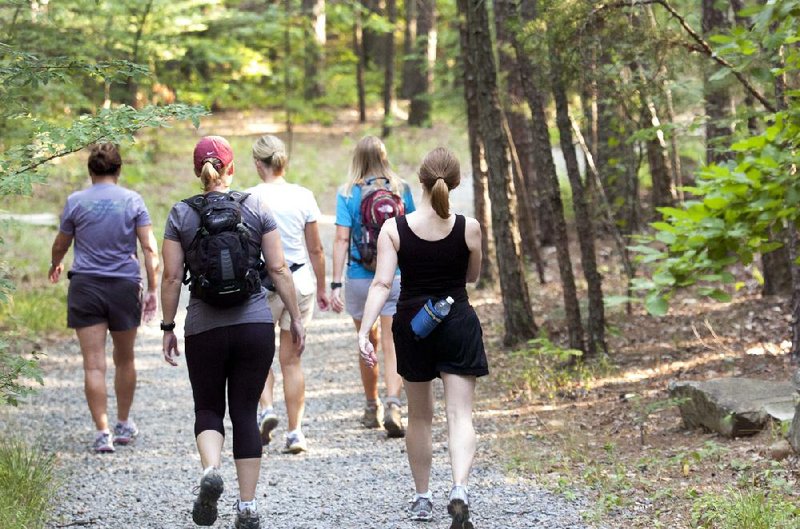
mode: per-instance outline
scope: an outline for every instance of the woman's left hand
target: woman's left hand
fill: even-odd
[[[377,357],[375,353],[374,347],[370,340],[368,335],[359,333],[358,338],[358,342],[361,358],[368,367],[374,367],[377,363]]]

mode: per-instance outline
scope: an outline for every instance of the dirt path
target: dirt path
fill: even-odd
[[[199,478],[200,467],[194,444],[192,401],[184,360],[177,369],[166,365],[160,355],[160,330],[152,323],[141,329],[137,345],[138,386],[133,414],[142,434],[133,446],[120,448],[115,454],[100,456],[90,453],[88,445],[93,431],[84,398],[80,355],[74,339],[49,350],[43,364],[46,374],[45,387],[28,405],[9,411],[1,423],[41,442],[59,456],[62,483],[51,527],[130,528],[191,528],[192,490]],[[413,487],[402,440],[388,440],[383,431],[364,430],[359,423],[363,398],[356,364],[355,337],[349,317],[328,313],[318,314],[310,327],[304,362],[307,379],[307,407],[303,428],[309,440],[310,452],[297,456],[283,455],[279,449],[285,430],[285,421],[279,427],[276,438],[264,458],[257,496],[264,527],[294,529],[449,527],[445,506],[450,483],[440,383],[434,431],[434,469],[432,483],[436,513],[433,524],[410,523],[404,515]],[[508,479],[479,448],[471,485],[474,520],[479,529],[583,528],[579,506],[540,490],[532,482]],[[230,423],[226,420],[228,431],[222,471],[226,486],[216,527],[232,527],[236,486],[230,447]],[[481,425],[489,427],[493,410],[481,409],[475,414],[480,444]],[[323,238],[331,244],[333,225],[323,224]],[[186,297],[184,292],[177,327],[181,329]],[[282,397],[276,391],[278,413],[283,410]],[[111,395],[110,410],[116,409]]]

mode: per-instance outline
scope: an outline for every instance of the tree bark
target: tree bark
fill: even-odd
[[[364,82],[365,59],[363,50],[362,39],[363,36],[360,5],[354,6],[353,29],[353,49],[357,60],[356,65],[356,85],[358,101],[359,123],[366,123],[366,117],[365,87]]]
[[[501,99],[508,121],[514,148],[519,159],[520,171],[516,178],[518,194],[518,215],[522,226],[527,228],[522,232],[522,242],[526,255],[538,255],[538,243],[540,235],[533,230],[534,225],[538,224],[535,211],[543,209],[540,205],[541,201],[536,183],[536,176],[533,153],[533,138],[530,121],[524,113],[525,97],[512,44],[512,36],[508,26],[510,18],[515,16],[513,3],[508,0],[494,0],[494,8],[498,55],[498,63],[500,78],[506,82],[501,84],[501,94],[505,94]],[[552,234],[547,238],[552,240]]]
[[[417,35],[416,4],[416,0],[404,0],[405,16],[403,48],[402,79],[399,94],[400,99],[411,99],[412,87],[416,70],[416,64],[413,57]]]
[[[545,206],[548,210],[548,216],[553,224],[554,239],[567,321],[570,348],[585,351],[583,330],[569,248],[569,241],[558,179],[552,153],[544,108],[544,94],[537,81],[541,82],[545,77],[538,65],[530,59],[519,39],[514,36],[513,43],[516,54],[520,77],[532,115],[534,150],[534,156]],[[535,20],[537,15],[537,6],[535,0],[522,0],[514,9],[514,13],[520,13],[525,21]]]
[[[730,88],[724,80],[715,81],[711,78],[720,68],[704,68],[704,91],[706,120],[706,164],[718,163],[729,159],[730,153],[726,150],[733,132],[731,122],[733,112],[733,101]],[[702,31],[705,39],[729,27],[729,22],[725,11],[717,8],[715,0],[702,0]]]
[[[468,30],[466,54],[470,54],[475,66],[481,136],[484,142],[488,167],[492,220],[504,310],[505,328],[504,343],[510,345],[534,337],[538,331],[533,314],[521,254],[519,234],[515,212],[515,196],[513,186],[513,172],[511,154],[506,135],[507,127],[498,96],[496,70],[487,8],[484,0],[458,0],[459,11],[466,16],[466,26]]]
[[[325,0],[302,0],[302,10],[304,17],[306,32],[304,56],[304,97],[309,100],[317,99],[325,94],[321,76],[324,69],[324,47],[326,40],[326,27]]]
[[[134,38],[130,62],[138,63],[140,47],[146,23],[152,9],[153,0],[147,1],[137,23],[137,29]],[[138,97],[138,84],[132,76],[127,79],[127,87],[129,96],[129,104],[135,108],[140,108]],[[47,9],[47,4],[44,5],[45,9]]]
[[[384,91],[383,95],[384,113],[382,133],[382,137],[386,138],[390,135],[392,127],[392,115],[394,92],[395,64],[395,41],[394,29],[397,21],[396,0],[387,0],[386,5],[387,14],[391,29],[385,36],[386,42],[384,48],[385,52],[384,65]]]
[[[488,175],[483,144],[479,130],[479,114],[477,98],[477,82],[474,62],[470,53],[467,41],[468,36],[465,17],[459,17],[460,54],[464,92],[467,114],[468,143],[470,148],[470,156],[472,175],[474,214],[482,229],[482,239],[481,243],[483,258],[479,280],[476,286],[480,289],[493,285],[497,280],[497,267],[494,258],[495,248],[491,233],[492,229],[490,207],[488,193]]]
[[[584,276],[587,282],[589,303],[588,308],[588,324],[589,338],[587,346],[587,355],[596,356],[599,347],[603,352],[608,353],[605,337],[605,323],[602,278],[598,270],[595,248],[595,235],[594,222],[589,207],[580,173],[577,157],[572,139],[572,128],[565,82],[561,74],[563,69],[556,51],[551,49],[551,69],[552,87],[556,110],[556,119],[569,180],[572,188],[572,197],[575,214],[575,222],[581,254],[581,260]]]
[[[431,93],[433,82],[433,67],[436,56],[436,50],[437,34],[435,24],[435,0],[417,0],[417,35],[415,51],[415,55],[417,74],[414,83],[411,88],[411,101],[408,122],[410,126],[431,126]]]

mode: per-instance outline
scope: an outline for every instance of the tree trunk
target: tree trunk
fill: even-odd
[[[530,58],[519,39],[514,36],[513,43],[516,54],[520,77],[532,115],[534,154],[538,175],[545,206],[548,210],[548,216],[553,222],[554,239],[567,321],[570,348],[585,351],[583,331],[574,277],[569,250],[569,242],[560,191],[560,187],[553,158],[544,108],[544,94],[537,82],[542,82],[545,78],[539,67]],[[522,0],[514,9],[514,13],[521,13],[525,21],[535,20],[537,9],[535,0]]]
[[[533,154],[533,138],[530,121],[524,113],[525,98],[512,46],[512,37],[508,28],[509,18],[515,16],[513,10],[514,4],[508,0],[495,0],[494,5],[498,55],[498,65],[501,79],[505,78],[505,85],[501,84],[500,93],[506,95],[501,100],[507,117],[512,139],[520,164],[520,174],[516,177],[518,194],[518,215],[522,226],[527,228],[522,232],[522,244],[526,255],[538,254],[538,242],[539,234],[532,230],[537,222],[535,210],[540,208],[541,199],[539,196]]]
[[[491,199],[492,224],[495,242],[504,310],[505,328],[504,343],[510,345],[536,336],[538,330],[534,320],[521,254],[519,233],[515,211],[516,203],[513,185],[513,172],[511,154],[507,139],[507,124],[500,104],[497,87],[497,74],[494,59],[492,40],[486,3],[482,0],[458,0],[459,10],[465,14],[468,33],[466,54],[472,54],[476,75],[481,137],[484,141],[489,178],[489,192]]]
[[[302,0],[302,9],[304,17],[304,24],[306,31],[304,61],[304,74],[303,87],[304,97],[308,100],[314,100],[324,95],[324,87],[322,81],[322,74],[324,67],[324,48],[326,40],[326,27],[325,0]]]
[[[382,137],[386,138],[390,135],[392,124],[392,115],[394,91],[395,65],[395,41],[394,29],[397,21],[396,0],[387,0],[386,7],[391,30],[385,36],[386,42],[384,48],[385,52],[384,65],[384,91],[383,95],[384,109],[384,115],[382,133]]]
[[[402,99],[411,99],[412,87],[415,83],[416,63],[413,57],[417,35],[416,0],[404,0],[405,15],[403,50],[402,76],[399,97]]]
[[[362,44],[364,50],[365,62],[365,68],[367,68],[372,64],[379,66],[384,66],[385,55],[385,51],[384,47],[386,42],[383,34],[368,27],[363,29]],[[362,0],[363,10],[364,17],[369,17],[372,15],[382,16],[384,7],[382,0]]]
[[[720,69],[709,66],[703,67],[704,79],[704,90],[706,122],[706,164],[717,163],[724,161],[730,157],[727,147],[733,132],[731,122],[733,114],[733,101],[730,88],[725,80],[714,81],[710,78]],[[725,11],[716,8],[717,0],[702,0],[702,29],[705,39],[728,28],[729,24]]]
[[[479,279],[476,286],[480,289],[493,285],[497,280],[497,267],[494,259],[495,253],[495,248],[491,233],[491,217],[488,193],[488,176],[483,143],[480,137],[479,126],[480,121],[477,98],[477,82],[474,62],[467,43],[468,34],[464,17],[459,17],[459,30],[460,38],[462,75],[467,113],[468,142],[470,148],[473,192],[474,214],[482,229],[482,239],[481,243],[483,258]]]
[[[353,29],[353,48],[356,59],[356,85],[358,101],[359,119],[360,123],[366,123],[366,113],[365,90],[364,80],[365,60],[362,43],[362,27],[360,5],[354,6]]]
[[[410,126],[431,126],[431,92],[433,84],[433,66],[435,61],[437,36],[435,25],[435,0],[418,0],[417,25],[417,34],[415,54],[417,73],[414,83],[411,88],[411,101],[408,122]]]
[[[137,29],[134,38],[132,51],[130,59],[132,63],[138,63],[140,47],[146,23],[152,9],[153,0],[148,0],[137,22]],[[128,77],[127,82],[127,87],[129,96],[129,104],[135,108],[140,108],[138,97],[138,84],[134,77]],[[47,4],[45,4],[45,11],[47,8]]]
[[[584,276],[587,282],[589,303],[588,310],[588,323],[589,339],[586,353],[590,356],[596,356],[598,348],[608,354],[605,338],[605,327],[604,304],[602,288],[602,278],[598,270],[595,248],[595,235],[594,222],[589,207],[580,173],[576,152],[572,140],[572,129],[565,83],[561,74],[562,70],[559,58],[555,51],[551,49],[551,62],[552,86],[556,110],[556,120],[568,176],[572,189],[573,205],[581,255],[581,260]]]

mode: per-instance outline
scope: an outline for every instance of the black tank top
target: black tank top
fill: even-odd
[[[401,272],[401,290],[398,304],[403,307],[432,298],[451,296],[456,301],[467,301],[466,278],[470,252],[465,239],[465,218],[461,215],[456,215],[455,223],[450,233],[442,239],[434,241],[423,240],[411,230],[405,216],[398,217],[397,222],[400,244],[398,255],[398,262]]]

